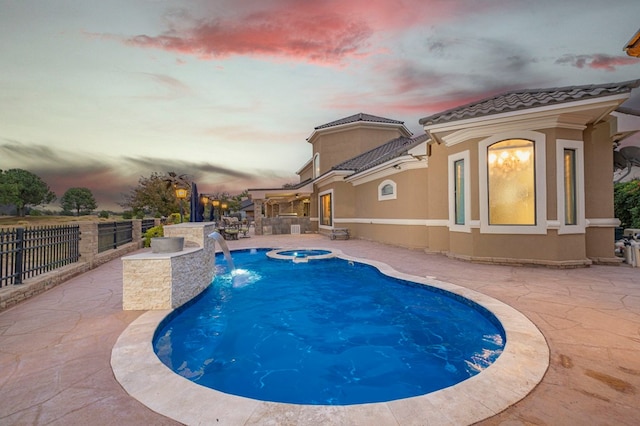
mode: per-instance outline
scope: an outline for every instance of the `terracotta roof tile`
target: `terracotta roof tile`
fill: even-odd
[[[526,90],[510,92],[458,107],[423,118],[418,121],[422,125],[430,125],[462,120],[515,111],[588,99],[625,93],[629,92],[640,85],[640,79],[626,82],[579,86],[571,86],[556,88]]]

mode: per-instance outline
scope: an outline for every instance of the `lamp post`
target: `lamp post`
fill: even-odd
[[[215,216],[215,211],[220,205],[220,200],[216,199],[214,199],[213,201],[212,199],[212,204],[214,211],[214,218],[217,222],[218,219],[216,215]]]
[[[201,202],[205,208],[206,208],[209,202],[209,196],[202,194],[200,200]],[[204,219],[204,208],[203,210],[203,221]]]
[[[228,206],[226,202],[222,202],[221,204],[222,216],[224,216],[224,212],[227,208]]]
[[[183,206],[183,200],[187,198],[187,189],[183,188],[178,188],[178,186],[175,190],[176,194],[176,196],[179,200],[180,210],[180,221],[182,224],[183,220],[183,213],[184,215]]]

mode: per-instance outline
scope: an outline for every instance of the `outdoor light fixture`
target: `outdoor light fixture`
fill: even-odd
[[[216,199],[214,199],[212,200],[212,204],[214,211],[214,217],[213,219],[217,221],[219,219],[215,213],[215,211],[219,208],[220,204],[220,200]]]
[[[183,200],[187,198],[187,189],[177,187],[175,190],[176,196],[179,200],[180,210],[180,221],[182,224],[183,220],[183,214],[184,216],[183,208]]]
[[[176,196],[177,198],[182,200],[186,199],[187,195],[187,189],[181,188],[176,188],[175,193],[176,191]]]
[[[226,202],[222,202],[221,205],[222,212],[222,216],[224,216],[224,211],[227,209],[228,205]]]

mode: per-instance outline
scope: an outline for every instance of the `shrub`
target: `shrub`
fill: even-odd
[[[168,221],[170,223],[180,223],[180,214],[178,213],[173,213],[169,216]]]
[[[144,246],[146,247],[150,247],[151,243],[151,238],[159,237],[163,237],[164,236],[163,227],[161,226],[154,226],[146,231],[144,235],[145,240],[144,242]]]
[[[131,211],[125,211],[124,213],[123,211],[122,218],[125,220],[129,220],[133,218],[133,212]]]
[[[40,210],[32,209],[29,212],[29,216],[42,216],[43,214]]]
[[[98,217],[101,218],[109,218],[109,213],[110,212],[103,210],[99,213]]]
[[[614,209],[615,215],[621,222],[621,227],[626,228],[640,228],[640,180],[635,179],[631,181],[622,183],[616,183],[614,186]]]
[[[142,211],[138,211],[136,214],[136,219],[144,219],[145,215],[146,214]]]

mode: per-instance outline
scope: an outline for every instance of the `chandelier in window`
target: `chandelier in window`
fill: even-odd
[[[488,162],[490,174],[510,175],[514,172],[519,172],[528,169],[531,165],[533,150],[533,144],[529,141],[512,141],[499,142],[493,145],[488,148]]]

